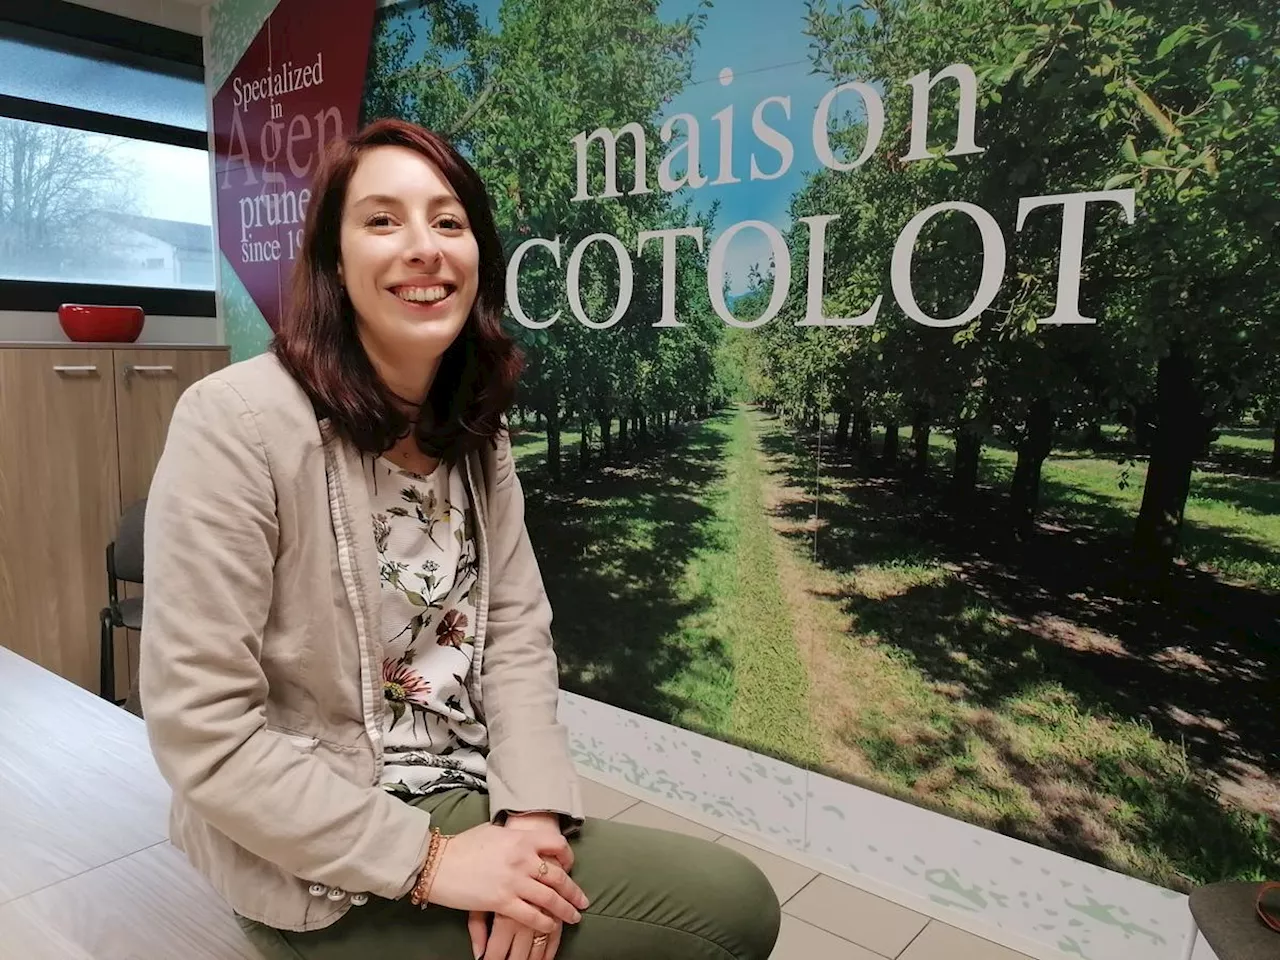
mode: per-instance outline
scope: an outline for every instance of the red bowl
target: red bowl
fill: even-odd
[[[77,342],[108,343],[131,343],[137,340],[143,328],[145,317],[144,309],[134,306],[122,306],[63,304],[58,309],[59,322],[64,332],[70,340]]]

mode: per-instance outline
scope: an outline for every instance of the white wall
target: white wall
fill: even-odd
[[[202,3],[198,0],[71,0],[77,4],[141,21],[196,35],[202,35]]]

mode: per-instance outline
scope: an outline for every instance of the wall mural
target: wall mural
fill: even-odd
[[[861,3],[667,0],[316,0],[282,0],[239,60],[214,47],[215,137],[224,309],[238,358],[260,351],[276,318],[316,151],[328,135],[382,115],[402,116],[449,135],[488,182],[509,253],[508,322],[529,357],[513,437],[528,499],[528,521],[554,606],[564,688],[1168,887],[1280,873],[1280,378],[1277,21],[1263,6],[1206,0],[865,0]],[[251,3],[223,1],[223,16],[256,24]]]

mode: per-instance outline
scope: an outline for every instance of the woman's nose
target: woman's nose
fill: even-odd
[[[442,255],[438,237],[428,224],[412,227],[406,234],[407,244],[405,255],[409,260],[430,265],[438,262]]]

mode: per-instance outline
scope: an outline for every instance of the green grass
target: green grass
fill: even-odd
[[[580,474],[576,467],[577,435],[565,434],[562,452],[565,480],[553,486],[545,474],[546,436],[528,431],[518,438],[515,453],[528,499],[528,524],[555,612],[556,639],[566,689],[809,766],[818,758],[807,720],[807,682],[771,558],[771,535],[763,506],[759,471],[745,417],[736,411],[688,426],[635,460]]]
[[[917,502],[879,479],[834,470],[825,481],[819,563],[810,560],[810,540],[797,537],[793,546],[814,594],[836,603],[847,617],[820,640],[841,663],[840,713],[822,734],[826,752],[831,775],[860,778],[879,789],[1045,846],[1176,888],[1223,878],[1261,879],[1280,870],[1280,835],[1265,818],[1221,799],[1210,776],[1196,768],[1181,743],[1159,736],[1141,712],[1165,694],[1140,685],[1113,689],[1116,665],[1134,662],[1121,641],[1106,632],[1105,618],[1075,622],[1068,598],[1045,597],[1038,607],[1021,593],[1034,583],[1003,593],[1000,584],[1021,584],[1021,574],[998,558],[973,555],[976,544],[962,543],[954,550],[921,534]],[[1084,452],[1067,451],[1045,464],[1045,509],[1103,532],[1127,530],[1139,500],[1141,477],[1125,490],[1118,488],[1119,466]],[[1270,583],[1280,541],[1272,481],[1244,478],[1252,504],[1196,501],[1188,521],[1219,564],[1240,571],[1256,540],[1270,545],[1273,559],[1252,582]],[[811,451],[774,419],[761,417],[762,439],[793,488],[803,492],[812,473]],[[986,480],[1006,481],[1014,459],[1009,451],[993,450],[986,453]],[[950,440],[935,435],[936,463],[950,453]],[[1145,663],[1134,676],[1162,677],[1160,664]],[[1196,477],[1199,492],[1221,476],[1205,470]],[[1208,674],[1200,681],[1207,690],[1220,680]]]
[[[1195,469],[1192,476],[1184,523],[1183,556],[1186,561],[1230,580],[1271,590],[1280,590],[1280,483],[1274,478]],[[1044,465],[1044,505],[1080,521],[1110,528],[1126,536],[1131,530],[1141,502],[1147,467],[1144,459],[1129,469],[1085,451],[1056,451]],[[1250,452],[1269,453],[1269,445],[1249,436],[1225,431],[1217,446]],[[997,476],[1011,475],[1015,458],[1012,451],[993,449],[988,460]]]
[[[513,432],[513,457],[522,472],[545,469],[548,445],[545,432],[521,428],[516,428]],[[561,456],[564,463],[575,462],[581,435],[580,431],[561,431]]]
[[[731,421],[725,453],[726,474],[720,502],[715,506],[721,541],[730,548],[723,552],[708,551],[699,556],[690,571],[701,590],[713,599],[706,622],[694,626],[724,633],[735,651],[737,687],[733,710],[732,734],[738,741],[755,743],[757,749],[810,767],[819,757],[808,714],[808,684],[795,641],[795,629],[777,577],[773,549],[774,536],[767,519],[760,463],[755,450],[755,438],[744,411],[739,409]]]
[[[1269,428],[1257,427],[1239,427],[1222,432],[1215,445],[1221,449],[1237,451],[1257,456],[1260,461],[1269,461],[1274,443],[1272,432]]]
[[[1192,565],[1242,584],[1280,592],[1280,479],[1263,475],[1247,475],[1212,469],[1195,469],[1192,476],[1183,529],[1183,558]],[[1056,449],[1045,462],[1042,473],[1042,508],[1067,520],[1125,537],[1131,534],[1141,502],[1147,467],[1145,459],[1129,464],[1102,457],[1087,449]],[[1263,430],[1224,430],[1213,449],[1252,456],[1260,467],[1270,458],[1271,438]],[[982,477],[984,481],[1005,489],[1013,473],[1017,454],[1006,446],[988,443],[983,450]],[[950,436],[934,431],[929,438],[936,462],[947,463],[955,450]],[[904,452],[911,436],[909,427],[901,437]]]

